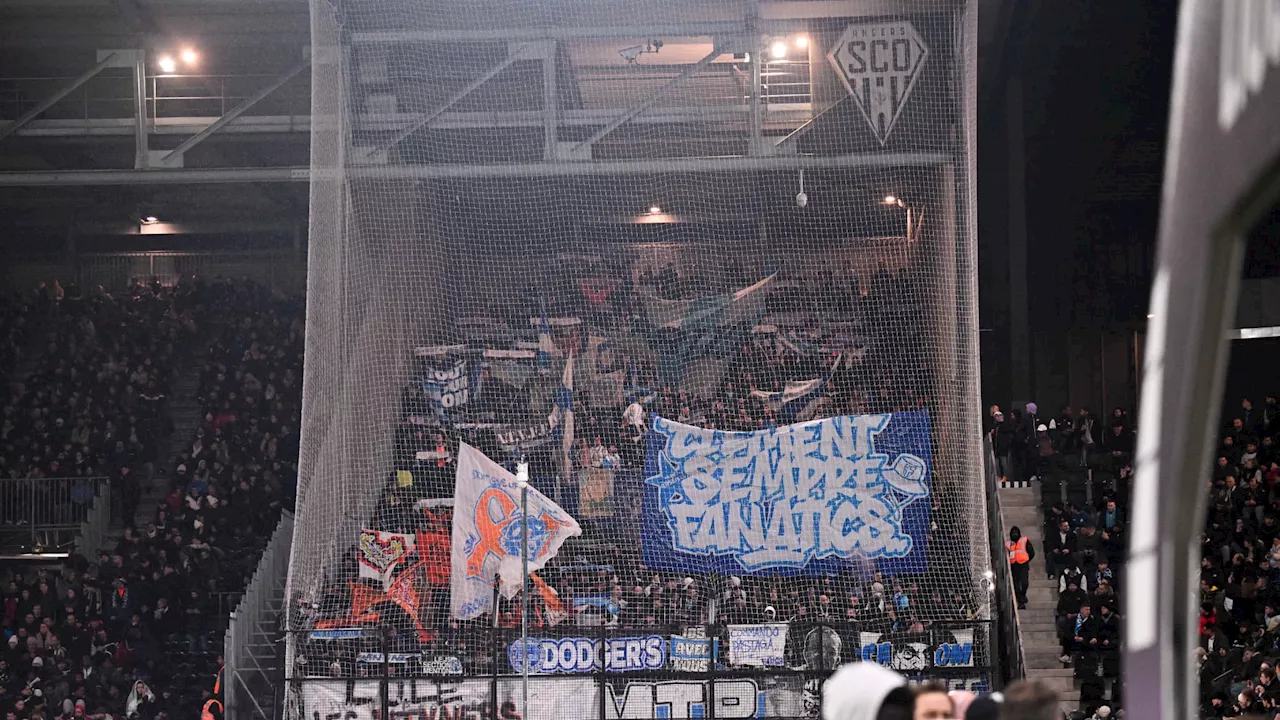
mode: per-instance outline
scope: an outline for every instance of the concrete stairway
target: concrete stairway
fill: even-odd
[[[141,499],[132,519],[134,526],[141,530],[154,519],[157,506],[169,492],[171,475],[175,466],[173,459],[184,445],[191,443],[201,420],[198,394],[200,377],[207,357],[207,348],[200,347],[176,369],[167,408],[174,428],[168,437],[159,439],[157,468],[150,481],[144,483]]]
[[[1061,646],[1056,633],[1055,614],[1058,596],[1057,585],[1046,576],[1043,530],[1043,514],[1041,510],[1039,483],[1034,483],[1030,488],[1002,488],[999,492],[1003,526],[1006,537],[1010,527],[1016,525],[1035,547],[1036,555],[1031,564],[1027,607],[1018,612],[1019,630],[1022,642],[1027,679],[1040,682],[1061,693],[1064,716],[1078,709],[1080,694],[1074,678],[1074,671],[1060,662]]]

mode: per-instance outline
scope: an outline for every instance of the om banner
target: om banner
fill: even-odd
[[[890,572],[923,572],[931,484],[929,418],[926,410],[891,414],[836,417],[752,432],[721,432],[686,425],[655,416],[646,458],[642,532],[643,560],[649,568],[681,572],[762,573],[818,575],[838,571],[866,557]]]

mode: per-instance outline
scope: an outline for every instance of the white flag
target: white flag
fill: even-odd
[[[463,620],[473,619],[491,610],[494,577],[500,575],[502,595],[509,600],[519,591],[522,579],[522,532],[520,492],[515,476],[466,443],[460,443],[455,489],[451,555],[451,610],[454,617]],[[541,569],[557,552],[566,539],[581,534],[579,523],[543,494],[530,487],[528,493],[529,572]]]

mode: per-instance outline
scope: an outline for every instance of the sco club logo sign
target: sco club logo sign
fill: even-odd
[[[886,143],[920,75],[928,54],[927,48],[913,26],[906,21],[848,26],[835,44],[828,58],[882,145]]]

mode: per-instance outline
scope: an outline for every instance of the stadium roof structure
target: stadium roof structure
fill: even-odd
[[[754,184],[782,210],[794,207],[798,170],[805,169],[807,190],[862,205],[881,196],[883,167],[937,167],[952,159],[933,146],[840,147],[829,140],[859,118],[845,90],[811,86],[807,64],[828,63],[823,50],[772,65],[762,61],[768,39],[824,31],[849,20],[939,8],[939,0],[731,0],[703,3],[545,0],[513,18],[497,0],[429,0],[391,24],[360,13],[361,3],[347,3],[346,31],[355,39],[353,124],[367,141],[367,166],[380,177],[455,181],[464,193],[485,183],[540,178],[558,191],[595,192],[603,213],[629,222],[636,202],[676,207],[676,198],[637,198],[628,180],[661,173],[687,193],[711,193],[727,181]],[[73,211],[79,222],[110,228],[124,208],[209,208],[196,225],[296,225],[305,215],[311,128],[309,4],[300,0],[0,0],[0,214],[21,225],[38,225],[58,210]],[[978,35],[985,82],[999,69],[1011,4],[995,0],[981,3]],[[199,62],[164,68],[159,59],[194,50]],[[395,155],[398,142],[416,133],[413,161]],[[88,186],[116,186],[112,192],[84,193]],[[821,175],[823,169],[840,170],[840,181]]]

